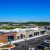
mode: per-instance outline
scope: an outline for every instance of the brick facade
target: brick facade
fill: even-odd
[[[7,34],[0,34],[0,42],[7,42],[8,40],[8,36],[14,36],[14,40],[16,40],[16,33],[10,34],[11,33]]]

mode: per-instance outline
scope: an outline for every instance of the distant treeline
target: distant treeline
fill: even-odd
[[[50,22],[29,22],[27,23],[38,25],[50,25]]]
[[[0,29],[14,29],[14,28],[25,28],[23,27],[24,25],[28,26],[28,25],[33,24],[34,25],[34,24],[39,26],[47,26],[50,25],[50,22],[21,22],[21,23],[17,23],[17,22],[0,22]],[[6,24],[7,26],[5,26],[4,25],[2,26],[2,24]],[[15,25],[13,25],[14,23]],[[8,24],[8,25],[7,24]]]
[[[30,24],[41,25],[50,25],[50,22],[20,22],[22,23],[14,22],[0,22],[0,26],[2,24],[8,24],[13,25],[14,24],[25,25]]]

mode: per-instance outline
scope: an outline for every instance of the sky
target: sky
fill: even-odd
[[[0,22],[21,22],[34,21],[38,21],[36,22],[40,21],[43,21],[50,22],[50,0],[0,0]]]

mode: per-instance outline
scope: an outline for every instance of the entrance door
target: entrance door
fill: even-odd
[[[21,34],[20,37],[23,38],[23,34]]]
[[[14,39],[14,36],[8,36],[8,40],[11,41],[15,40]]]

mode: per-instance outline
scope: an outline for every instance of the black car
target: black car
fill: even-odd
[[[45,47],[49,47],[49,44],[44,42],[39,45],[41,45]]]
[[[44,42],[40,44],[41,45],[35,46],[39,49],[45,50],[44,49],[45,47],[49,47],[49,44]]]
[[[16,43],[14,43],[15,46],[20,46]]]

